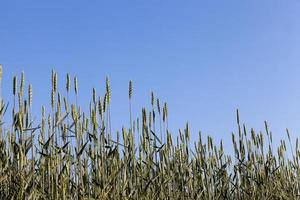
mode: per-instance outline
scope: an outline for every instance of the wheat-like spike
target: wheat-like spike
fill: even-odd
[[[160,115],[161,112],[160,101],[161,100],[157,99],[157,108]]]
[[[111,94],[110,85],[110,81],[107,75],[106,80],[106,86],[107,100],[107,104],[110,104]]]
[[[133,88],[132,84],[132,80],[130,80],[129,83],[129,105],[130,119],[130,128],[131,132],[130,130],[131,134],[133,130],[132,117],[132,110],[131,105],[132,107],[131,103],[132,104],[131,100],[132,96]]]
[[[103,110],[102,101],[101,97],[99,97],[98,104],[98,111],[101,118],[102,120],[103,118]]]
[[[21,111],[22,107],[22,93],[20,92],[18,92],[18,100],[19,108]]]
[[[57,90],[57,73],[55,71],[54,78],[54,87],[56,93]]]
[[[69,113],[69,107],[67,99],[64,97],[64,107],[66,112]]]
[[[142,111],[143,125],[143,127],[146,127],[147,125],[147,115],[146,108],[143,108]]]
[[[96,93],[96,90],[97,89],[93,88],[93,101],[95,105],[96,101],[96,95],[97,97]]]
[[[75,107],[76,106],[72,104],[71,109],[73,121],[75,122],[76,125],[78,119],[77,112]]]
[[[93,126],[93,130],[96,130],[98,126],[97,117],[96,111],[92,111],[92,115],[91,118]]]
[[[166,118],[168,118],[168,106],[166,101],[164,104]]]
[[[51,74],[51,78],[52,90],[54,89],[54,73],[55,73],[53,69],[52,68]]]
[[[132,84],[132,80],[130,80],[129,83],[129,99],[133,98],[132,97],[133,88]]]
[[[75,93],[77,96],[78,92],[78,80],[76,76],[74,78],[74,85]]]
[[[89,108],[90,118],[92,116],[93,108],[93,106],[91,102],[89,104]]]
[[[16,96],[17,90],[17,76],[14,76],[13,81],[13,95]]]
[[[154,105],[155,99],[154,94],[155,93],[151,92],[151,102],[152,108]]]
[[[69,73],[67,73],[66,87],[67,93],[71,92],[70,91],[71,84],[70,77]]]
[[[51,78],[52,84],[52,89],[55,93],[57,90],[57,74],[53,69],[52,72],[52,80]]]
[[[152,110],[153,120],[154,123],[155,121],[155,110]]]
[[[55,93],[53,89],[51,92],[51,105],[53,109],[55,105]]]
[[[20,86],[21,96],[23,96],[24,92],[25,79],[25,75],[24,71],[22,71],[21,76],[21,81]]]
[[[41,130],[41,136],[42,138],[40,139],[44,140],[45,138],[45,134],[46,126],[45,128],[46,120],[46,113],[45,108],[46,107],[42,106],[42,115]]]
[[[149,127],[151,128],[152,127],[152,123],[153,119],[152,120],[153,115],[152,117],[152,112],[150,110],[149,115]]]
[[[18,116],[18,127],[20,132],[22,133],[23,131],[23,126],[24,128],[23,123],[22,115],[19,113]]]
[[[166,118],[165,106],[164,108],[163,106],[163,122],[165,122]]]
[[[33,96],[32,91],[32,84],[29,84],[28,91],[28,95],[29,107],[32,107],[32,100]]]
[[[108,100],[106,99],[108,99],[107,94],[107,92],[104,96],[103,105],[103,112],[106,112],[107,104]]]
[[[190,138],[190,131],[189,124],[187,121],[186,126],[186,136],[188,142]]]
[[[58,107],[60,110],[61,104],[61,95],[59,91],[57,94],[57,101]]]
[[[240,119],[239,110],[237,108],[236,112],[237,122],[237,124],[240,124]]]

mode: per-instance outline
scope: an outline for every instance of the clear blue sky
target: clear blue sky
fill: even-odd
[[[134,110],[136,115],[143,105],[149,105],[151,89],[158,96],[169,102],[170,128],[175,131],[189,121],[194,132],[193,137],[196,138],[198,129],[215,137],[228,139],[231,132],[236,130],[235,121],[235,108],[240,109],[242,119],[249,126],[258,130],[263,129],[263,121],[267,120],[276,137],[285,137],[285,127],[290,127],[293,136],[299,136],[300,130],[300,1],[293,0],[287,1],[277,0],[229,1],[193,1],[159,0],[99,1],[0,1],[0,61],[4,68],[4,96],[11,101],[12,76],[24,70],[28,81],[33,82],[35,111],[37,114],[41,106],[49,102],[50,92],[50,74],[52,68],[58,71],[61,89],[65,86],[64,78],[67,72],[79,76],[80,102],[88,107],[88,99],[94,86],[103,94],[106,74],[110,76],[112,89],[112,103],[113,125],[115,129],[120,129],[122,125],[128,123],[128,105],[127,98],[128,82],[131,78],[134,83]]]

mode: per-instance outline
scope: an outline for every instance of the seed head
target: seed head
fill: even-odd
[[[52,89],[55,93],[57,90],[57,75],[55,71],[53,69],[52,72]]]
[[[32,107],[32,100],[33,96],[32,91],[32,84],[29,84],[28,91],[28,97],[29,103],[29,107]]]
[[[158,98],[157,100],[157,107],[159,115],[161,111],[160,105],[160,102]]]
[[[13,81],[13,95],[16,96],[17,88],[17,76],[14,76]]]
[[[107,100],[107,104],[111,103],[110,102],[111,97],[110,82],[108,77],[106,77],[106,88]]]
[[[74,85],[75,93],[77,96],[78,92],[78,81],[76,75],[74,78]]]
[[[25,84],[25,74],[23,71],[21,74],[21,81],[20,86],[20,90],[22,94],[23,97],[24,86]]]
[[[151,92],[151,105],[154,106],[154,100],[155,102],[154,94],[155,93]]]
[[[96,93],[96,89],[94,88],[93,88],[93,102],[96,103],[96,95],[97,97]]]
[[[129,99],[131,99],[132,95],[133,88],[132,87],[132,80],[130,80],[129,83]]]
[[[70,76],[68,73],[67,75],[66,88],[68,94],[70,90],[70,83],[71,85],[70,80]]]

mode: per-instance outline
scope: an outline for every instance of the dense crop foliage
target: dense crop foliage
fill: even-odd
[[[227,155],[224,151],[223,143],[215,144],[211,137],[203,138],[199,132],[199,139],[195,143],[190,142],[190,132],[188,123],[183,130],[179,130],[178,136],[174,139],[168,128],[168,106],[151,94],[151,100],[150,110],[142,109],[141,118],[134,118],[131,113],[131,101],[134,97],[133,82],[129,81],[129,113],[130,123],[119,132],[113,133],[111,129],[110,103],[111,99],[110,79],[106,78],[106,90],[103,98],[99,97],[94,88],[91,95],[91,102],[86,102],[89,107],[89,112],[84,113],[81,106],[77,104],[77,96],[79,92],[77,78],[72,79],[68,73],[65,82],[65,98],[58,90],[57,74],[52,71],[52,84],[49,107],[42,107],[41,119],[36,119],[32,116],[33,96],[33,86],[25,84],[25,77],[24,73],[13,78],[13,98],[8,106],[7,99],[1,97],[0,120],[0,199],[142,199],[297,199],[300,191],[299,184],[299,157],[298,139],[294,147],[288,134],[289,141],[288,145],[292,152],[291,156],[286,155],[286,143],[283,139],[276,148],[272,143],[272,134],[265,122],[265,131],[256,133],[253,129],[249,133],[244,125],[240,123],[239,115],[237,111],[237,122],[238,132],[232,135],[232,145],[233,155]],[[2,121],[4,115],[11,115],[11,121],[7,122]],[[74,101],[69,98],[75,95]]]

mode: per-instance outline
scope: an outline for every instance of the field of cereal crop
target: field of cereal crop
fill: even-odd
[[[1,96],[0,122],[0,199],[86,199],[203,199],[298,199],[300,192],[299,178],[300,172],[299,162],[300,156],[298,140],[292,142],[287,129],[288,141],[282,140],[278,146],[272,145],[272,134],[269,130],[267,122],[265,122],[265,130],[261,132],[248,132],[239,119],[239,114],[237,110],[237,133],[232,134],[232,146],[225,146],[233,152],[232,156],[225,153],[223,142],[216,144],[212,137],[203,138],[200,132],[196,142],[190,140],[190,134],[189,123],[177,133],[170,133],[168,127],[168,105],[156,97],[154,93],[149,94],[150,110],[142,109],[142,118],[136,118],[131,114],[132,100],[134,96],[134,84],[130,80],[128,86],[128,99],[130,124],[124,124],[124,128],[118,132],[111,132],[111,124],[110,105],[111,97],[110,79],[106,79],[106,90],[104,94],[97,94],[96,88],[92,89],[90,102],[86,102],[89,106],[89,112],[83,112],[81,105],[77,104],[78,86],[78,79],[67,74],[65,80],[57,80],[57,72],[51,71],[52,86],[44,89],[49,90],[49,112],[43,107],[40,119],[35,120],[32,114],[33,100],[38,94],[34,93],[33,86],[26,81],[24,71],[20,76],[10,77],[13,82],[13,99],[7,99]],[[58,83],[63,83],[67,95],[63,97],[58,88]],[[2,120],[5,115],[10,116],[12,120],[8,122]],[[290,157],[286,155],[287,148],[293,153]],[[69,98],[71,92],[74,99]]]

